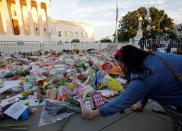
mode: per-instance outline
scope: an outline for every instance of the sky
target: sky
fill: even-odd
[[[99,40],[100,39],[108,36],[112,36],[113,33],[114,35],[115,28],[116,6],[116,0],[51,0],[51,17],[55,19],[59,19],[64,20],[79,22],[87,23],[93,26],[95,35],[95,40]],[[166,13],[173,19],[176,24],[182,23],[182,0],[118,0],[119,19],[121,19],[127,12],[136,10],[137,9],[142,6],[147,7],[151,7],[153,6],[159,9],[165,10]]]

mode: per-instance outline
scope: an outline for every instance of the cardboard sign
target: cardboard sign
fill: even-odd
[[[92,98],[95,106],[97,109],[104,105],[105,103],[105,101],[103,97],[100,92],[95,92],[97,93],[93,94]]]
[[[7,109],[4,113],[9,116],[17,120],[21,115],[28,107],[22,103],[21,102],[17,102],[15,103]]]

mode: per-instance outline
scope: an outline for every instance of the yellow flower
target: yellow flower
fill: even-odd
[[[48,86],[48,82],[44,82],[43,85],[44,88]]]

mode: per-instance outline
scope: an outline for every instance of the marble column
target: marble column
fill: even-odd
[[[21,7],[20,4],[20,0],[15,0],[16,8],[18,21],[20,30],[20,35],[24,35],[25,33],[23,20]]]
[[[9,6],[7,2],[7,0],[2,0],[2,9],[3,7],[2,12],[2,20],[4,28],[4,33],[7,34],[13,34],[13,30],[12,23],[10,17],[10,13],[8,7]]]
[[[31,0],[26,0],[28,13],[29,21],[30,35],[35,35],[34,28],[33,20],[32,16],[31,5]]]

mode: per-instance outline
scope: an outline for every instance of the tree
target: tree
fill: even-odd
[[[103,43],[111,43],[112,42],[111,39],[107,38],[102,39],[100,42]]]
[[[70,42],[73,43],[80,43],[80,40],[78,39],[74,39]]]
[[[118,36],[119,41],[129,41],[129,39],[135,37],[137,33],[139,21],[138,22],[139,17],[142,17],[142,24],[143,36],[146,38],[160,38],[161,36],[168,35],[170,34],[172,29],[174,28],[174,24],[172,19],[166,14],[164,10],[160,10],[154,7],[147,8],[143,7],[141,7],[135,11],[129,12],[124,16],[122,18],[119,23]]]
[[[172,31],[170,31],[168,36],[170,40],[171,39],[176,39],[177,41],[178,38],[176,34]]]

